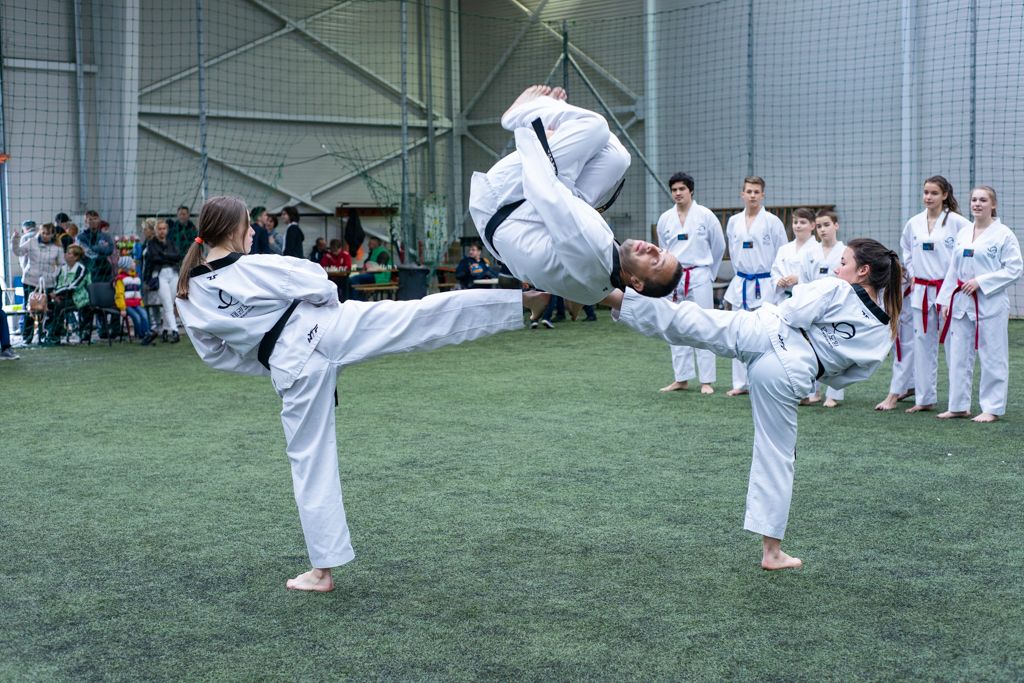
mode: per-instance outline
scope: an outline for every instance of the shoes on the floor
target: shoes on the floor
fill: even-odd
[[[592,322],[597,321],[597,320],[596,316],[590,316],[592,317],[587,317],[583,320],[586,322]]]
[[[151,345],[153,341],[157,338],[157,333],[152,331],[142,338],[141,342],[141,346],[147,346]]]
[[[530,325],[530,329],[538,329],[539,325],[539,321],[531,321]]]
[[[541,322],[545,327],[549,329],[553,329],[554,327],[553,323],[549,320],[545,319],[542,319]]]
[[[171,334],[170,343],[177,343],[180,341],[180,337],[178,332],[174,330]]]
[[[161,334],[161,340],[163,343],[167,343],[169,338],[169,335],[167,330],[163,330]]]
[[[12,348],[7,348],[0,352],[0,360],[16,360],[21,357],[15,353]]]

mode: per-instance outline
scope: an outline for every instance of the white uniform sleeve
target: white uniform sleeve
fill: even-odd
[[[725,248],[725,241],[722,227],[717,217],[709,210],[707,223],[708,239],[712,256],[711,273],[712,279],[716,279],[724,256]]]
[[[780,304],[778,308],[783,320],[793,328],[808,329],[813,322],[824,314],[833,301],[837,290],[845,282],[836,278],[825,278],[817,281],[794,286],[791,297]]]
[[[255,359],[248,359],[241,356],[227,345],[224,341],[206,333],[186,326],[186,330],[197,353],[204,362],[214,369],[256,376],[269,376],[270,372]]]
[[[808,283],[813,282],[817,279],[814,273],[816,262],[813,257],[815,252],[812,248],[803,249],[803,253],[800,260],[800,265],[798,275],[798,279],[799,283]]]
[[[668,236],[668,230],[667,226],[668,222],[667,213],[660,215],[657,225],[656,232],[657,232],[658,246],[662,248],[667,248]]]
[[[912,273],[913,241],[913,229],[909,220],[904,227],[900,240],[900,244],[902,264],[905,270],[908,274],[908,279],[913,277]]]
[[[1019,243],[1015,235],[1008,230],[1004,241],[1000,260],[1002,268],[992,272],[979,275],[975,278],[983,294],[990,296],[1000,291],[1020,278],[1024,268]]]
[[[784,277],[790,274],[783,272],[783,263],[786,255],[780,250],[776,255],[771,268],[771,280],[773,285],[777,286],[778,281],[783,277]]]
[[[773,214],[768,214],[773,218],[770,222],[773,246],[776,254],[780,248],[788,242],[788,237],[786,233],[785,228],[780,219]]]
[[[306,259],[291,257],[281,257],[274,255],[253,255],[244,257],[248,261],[244,273],[244,279],[233,295],[243,301],[250,301],[254,299],[301,300],[320,306],[327,304],[338,304],[337,286],[328,279],[326,272],[320,265]],[[259,267],[251,267],[257,263]]]

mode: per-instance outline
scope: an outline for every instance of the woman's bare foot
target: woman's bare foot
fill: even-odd
[[[314,592],[329,592],[333,590],[334,586],[330,568],[322,569],[315,568],[286,581],[286,588],[292,590]]]
[[[910,414],[920,412],[924,412],[933,410],[936,404],[924,404],[922,405],[916,405],[909,408],[904,412]]]
[[[746,389],[738,389],[734,388],[726,392],[726,396],[736,396],[748,394],[750,392]]]
[[[970,418],[971,416],[968,411],[945,411],[935,416],[939,419],[953,419]]]
[[[510,106],[505,113],[511,112],[514,109],[539,97],[552,93],[552,87],[545,85],[533,85],[526,88],[514,102]]]
[[[709,395],[714,394],[714,389],[712,385],[708,383],[703,383],[700,389],[700,393],[704,395]]]
[[[903,401],[913,397],[916,395],[915,389],[911,388],[897,397],[897,401]]]
[[[890,393],[884,400],[875,406],[874,410],[879,411],[889,411],[896,408],[899,398],[896,394]]]
[[[828,398],[824,401],[823,406],[825,408],[834,408],[840,406],[839,402],[831,398]]]
[[[551,298],[550,293],[533,290],[528,291],[524,291],[522,296],[523,300],[523,306],[530,310],[530,318],[531,322],[536,321],[540,319]]]
[[[561,87],[555,87],[551,89],[550,96],[551,97],[557,100],[563,100],[563,101],[567,99],[567,94],[565,90]]]
[[[670,392],[684,390],[688,390],[688,381],[675,381],[670,384],[660,389],[660,392]]]
[[[790,556],[781,550],[781,540],[768,537],[763,537],[763,555],[761,565],[762,569],[767,570],[797,569],[802,567],[802,561],[798,558]]]
[[[997,421],[999,419],[997,415],[985,412],[981,412],[978,416],[974,417],[972,421],[978,423],[989,423]]]

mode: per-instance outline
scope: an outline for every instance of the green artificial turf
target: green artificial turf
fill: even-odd
[[[284,580],[307,567],[278,417],[279,401],[267,380],[213,372],[202,365],[188,345],[70,347],[22,351],[23,360],[0,364],[3,467],[0,471],[0,680],[570,680],[1020,680],[1024,675],[1024,448],[1024,323],[1012,322],[1010,395],[1007,419],[991,426],[870,410],[889,385],[888,363],[869,382],[851,388],[841,409],[801,408],[796,483],[786,549],[806,561],[802,571],[769,574],[758,569],[760,539],[741,530],[752,434],[748,400],[727,398],[728,362],[720,359],[717,395],[657,392],[672,379],[668,348],[611,323],[605,311],[600,322],[510,333],[437,352],[390,357],[347,369],[340,375],[338,422],[341,474],[357,560],[335,572],[336,592],[316,596],[285,591]]]

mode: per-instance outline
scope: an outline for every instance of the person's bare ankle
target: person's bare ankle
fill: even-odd
[[[890,393],[883,401],[876,405],[874,409],[877,411],[889,411],[895,409],[898,401],[898,395]]]
[[[707,383],[703,383],[701,386],[700,393],[704,395],[709,395],[714,394],[714,388],[711,384]]]
[[[934,409],[934,404],[923,404],[921,405],[915,405],[907,409],[905,412],[909,414],[920,412],[930,411]]]
[[[670,384],[660,389],[660,392],[670,392],[684,390],[688,389],[688,381],[675,381]]]
[[[999,418],[995,415],[987,412],[983,412],[978,415],[971,420],[976,423],[989,423],[997,421]]]
[[[726,396],[736,396],[748,394],[749,392],[747,389],[735,388],[726,392]]]
[[[332,576],[330,568],[314,568],[291,579],[286,582],[286,588],[292,590],[312,592],[330,592],[334,588]]]
[[[802,567],[802,561],[798,558],[790,556],[781,550],[781,540],[768,537],[763,537],[763,553],[761,565],[762,569],[770,571],[788,569],[797,569]]]

